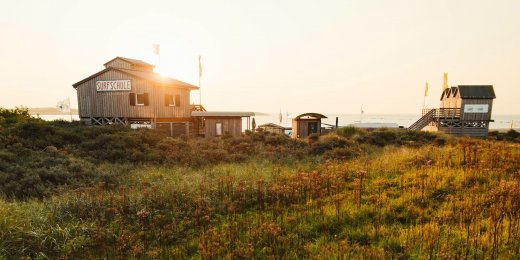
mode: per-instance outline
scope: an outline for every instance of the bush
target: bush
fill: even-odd
[[[357,135],[363,135],[366,133],[363,129],[351,126],[345,126],[347,127],[342,127],[337,129],[336,132],[339,136],[350,138],[351,138]]]
[[[358,146],[353,146],[349,147],[337,147],[324,153],[325,158],[332,159],[337,159],[341,160],[350,159],[357,157],[363,154],[362,149]]]
[[[329,134],[331,135],[327,135],[323,136],[317,141],[311,143],[311,150],[313,154],[322,154],[335,148],[343,148],[343,147],[356,145],[355,143],[345,138],[341,137],[337,135]]]
[[[520,143],[520,133],[513,129],[511,129],[504,133],[504,132],[493,131],[489,132],[488,139],[495,140],[512,142],[516,143]]]
[[[38,119],[31,117],[29,113],[28,108],[22,107],[18,107],[13,109],[8,109],[0,108],[0,126],[2,125],[6,126],[11,125],[18,123],[28,122],[29,121],[34,120],[38,120]]]

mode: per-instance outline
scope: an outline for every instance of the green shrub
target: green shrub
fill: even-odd
[[[336,130],[336,133],[340,136],[350,138],[354,137],[356,135],[363,135],[367,133],[363,130],[363,129],[351,126],[347,126],[345,127],[341,127]]]
[[[27,122],[33,120],[39,120],[30,116],[28,108],[22,107],[17,107],[13,109],[5,109],[0,107],[0,125],[8,126],[9,125],[14,125],[12,124]]]

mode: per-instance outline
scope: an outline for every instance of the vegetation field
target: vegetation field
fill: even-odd
[[[492,133],[488,139],[459,138],[424,132],[381,130],[367,132],[352,128],[341,128],[334,134],[302,140],[293,140],[281,135],[248,132],[244,136],[207,139],[169,138],[151,130],[131,130],[120,126],[93,127],[67,122],[47,122],[29,116],[26,109],[0,110],[0,259],[32,258],[37,259],[99,259],[167,259],[200,258],[204,259],[325,258],[355,258],[444,259],[448,258],[501,259],[520,259],[520,133]]]

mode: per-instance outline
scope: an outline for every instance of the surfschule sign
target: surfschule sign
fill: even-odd
[[[112,81],[96,81],[96,88],[98,92],[109,91],[131,91],[131,80],[114,80]]]

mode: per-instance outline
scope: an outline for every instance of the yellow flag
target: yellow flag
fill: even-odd
[[[428,84],[426,81],[425,90],[424,96],[427,96],[428,94]]]
[[[444,76],[443,89],[444,90],[448,88],[448,73],[444,73]]]

